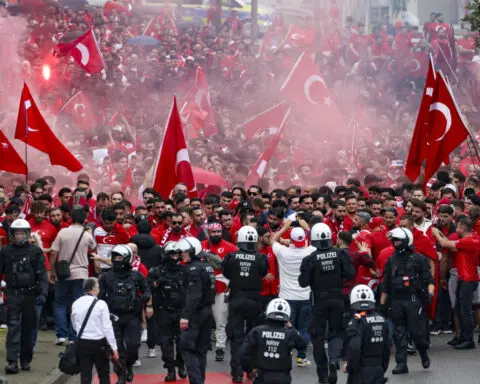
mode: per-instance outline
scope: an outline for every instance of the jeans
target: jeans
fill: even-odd
[[[55,301],[56,309],[55,307],[56,323],[56,338],[67,338],[71,341],[75,340],[76,334],[69,320],[69,316],[73,302],[83,295],[83,279],[77,279],[75,280],[70,280],[56,281],[55,290]]]
[[[460,325],[460,335],[459,340],[462,342],[473,342],[474,324],[472,310],[473,295],[478,286],[478,282],[472,281],[463,281],[459,279],[457,284],[456,301],[456,311]]]
[[[36,326],[32,333],[32,342],[34,347],[35,347],[38,335],[38,333],[40,321],[41,316],[44,305],[42,304],[38,304],[37,302],[36,307],[36,316],[37,314],[36,321]]]
[[[292,325],[296,328],[302,337],[305,340],[307,347],[310,341],[310,335],[307,328],[308,328],[309,320],[312,309],[311,304],[309,300],[287,300],[290,305],[291,311],[291,315],[290,317]],[[304,350],[299,350],[296,357],[306,359],[306,349]]]

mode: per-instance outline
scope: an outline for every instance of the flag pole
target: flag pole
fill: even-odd
[[[27,109],[22,97],[23,106],[24,110],[25,122],[25,162],[27,170],[27,171],[25,175],[25,185],[29,184],[28,183],[28,118]],[[26,86],[26,82],[24,82],[24,90]]]

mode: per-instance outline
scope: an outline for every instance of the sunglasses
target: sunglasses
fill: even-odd
[[[256,196],[259,194],[255,192],[248,192],[248,195],[251,196]]]
[[[181,221],[172,221],[172,225],[181,225],[184,223]]]

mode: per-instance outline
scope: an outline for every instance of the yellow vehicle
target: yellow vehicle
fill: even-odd
[[[203,25],[207,23],[207,13],[210,7],[208,0],[138,0],[134,6],[135,10],[148,13],[158,13],[163,8],[168,7],[179,8],[174,14],[180,14],[178,22],[195,25]],[[246,35],[248,35],[251,27],[251,7],[245,0],[222,0],[222,22],[229,16],[232,10],[236,11],[244,27]],[[267,7],[258,5],[258,23],[260,35],[265,33],[271,24],[274,11]]]

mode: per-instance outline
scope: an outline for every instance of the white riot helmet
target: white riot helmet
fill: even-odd
[[[411,231],[407,228],[396,228],[388,233],[388,235],[392,242],[395,248],[397,254],[401,255],[406,253],[412,250],[413,244],[413,235]]]
[[[14,245],[21,246],[27,243],[30,237],[31,227],[27,220],[21,219],[15,219],[11,225],[9,230],[10,238],[13,241]],[[20,234],[23,231],[24,235]],[[16,236],[15,234],[20,231]]]
[[[203,254],[201,242],[197,239],[197,238],[189,236],[191,237],[186,237],[180,240],[176,243],[176,248],[182,253],[189,252],[189,254],[192,259],[195,258],[201,258]]]
[[[254,227],[250,226],[244,226],[237,232],[237,245],[239,249],[248,252],[256,252],[258,245],[258,235],[257,231]]]
[[[371,288],[366,285],[361,284],[356,286],[352,289],[350,295],[350,302],[352,309],[359,311],[364,310],[370,310],[375,308],[375,297],[373,292]]]
[[[122,269],[131,268],[133,261],[133,253],[130,247],[123,244],[119,244],[114,247],[111,252],[111,259],[113,268]],[[118,255],[122,257],[122,260],[117,260]]]
[[[283,299],[278,298],[270,301],[267,307],[266,312],[266,319],[275,320],[283,322],[290,320],[291,310],[289,303]]]
[[[328,249],[332,247],[332,235],[330,227],[324,223],[317,223],[312,227],[311,232],[311,244],[318,249],[323,250]]]
[[[164,255],[164,259],[167,260],[171,258],[172,256],[177,255],[177,259],[178,257],[180,252],[177,246],[177,242],[175,241],[168,241],[163,248]]]

